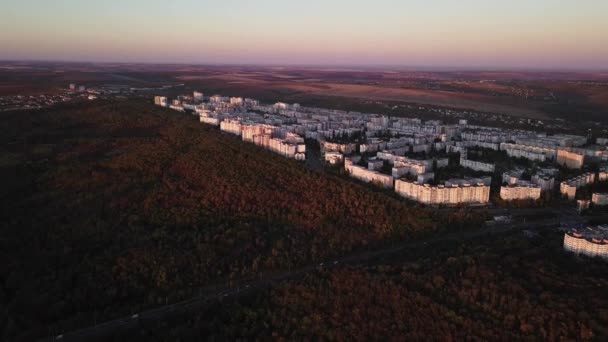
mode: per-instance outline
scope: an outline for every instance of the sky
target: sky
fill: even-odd
[[[154,63],[377,65],[482,68],[523,68],[608,69],[608,0],[419,0],[216,0],[162,0],[2,0],[0,4],[0,60],[43,60]]]

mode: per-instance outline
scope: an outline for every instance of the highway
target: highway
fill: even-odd
[[[235,299],[270,287],[275,284],[285,280],[295,279],[320,269],[330,269],[347,265],[351,266],[364,264],[378,258],[392,256],[420,246],[430,247],[434,244],[449,241],[460,242],[490,235],[497,235],[513,231],[528,229],[558,226],[562,220],[570,217],[573,213],[562,211],[550,218],[539,220],[504,223],[496,223],[474,231],[457,232],[409,241],[373,251],[362,251],[358,253],[285,272],[263,275],[260,279],[245,281],[234,281],[238,285],[231,286],[219,285],[209,286],[202,289],[199,296],[186,300],[145,311],[129,316],[112,320],[93,326],[55,336],[45,338],[39,341],[96,341],[110,338],[122,332],[135,330],[141,325],[149,326],[155,322],[159,322],[172,316],[188,314],[202,310],[219,301]]]

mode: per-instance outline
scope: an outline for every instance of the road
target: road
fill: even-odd
[[[473,231],[452,233],[410,241],[382,249],[371,251],[364,251],[318,264],[310,265],[290,271],[265,275],[261,278],[254,280],[238,282],[238,285],[231,286],[219,285],[211,286],[201,289],[200,295],[194,298],[138,313],[138,314],[109,321],[90,327],[43,339],[40,341],[91,341],[100,340],[114,336],[119,333],[136,329],[141,325],[149,326],[154,323],[172,316],[188,314],[202,310],[214,303],[224,300],[230,300],[262,290],[282,281],[298,278],[320,269],[330,269],[347,265],[358,265],[372,261],[377,258],[391,256],[422,245],[430,247],[434,244],[449,241],[460,242],[484,236],[501,234],[513,231],[533,228],[548,227],[554,227],[560,224],[564,216],[570,216],[570,213],[562,213],[546,219],[526,222],[526,220],[516,223],[498,223]]]

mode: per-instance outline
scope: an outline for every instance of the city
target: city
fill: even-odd
[[[577,190],[595,184],[608,190],[608,138],[560,134],[548,136],[544,132],[502,129],[467,124],[467,120],[459,120],[458,125],[446,125],[437,120],[404,119],[364,113],[305,107],[279,102],[272,105],[261,104],[254,99],[216,95],[205,97],[203,92],[196,91],[191,95],[182,95],[172,101],[165,96],[156,96],[153,104],[198,116],[201,123],[216,126],[222,131],[237,135],[244,141],[257,145],[286,157],[302,161],[306,159],[306,140],[319,145],[325,161],[334,166],[344,165],[344,169],[349,176],[380,187],[391,189],[404,198],[427,205],[489,205],[492,191],[498,194],[499,202],[524,201],[532,206],[543,196],[568,199],[580,211],[593,207],[600,208],[608,205],[608,193],[587,191],[577,197]],[[594,228],[592,234],[581,235],[577,226],[569,228],[564,238],[564,249],[578,253],[608,258],[608,230],[604,227]],[[516,159],[523,166],[502,172],[502,178],[497,177],[496,165],[467,159],[469,147],[482,155],[484,150],[503,151],[505,157]],[[453,172],[463,171],[471,174],[465,178],[435,179],[435,172],[448,167]],[[587,241],[572,249],[570,241],[573,237]],[[459,158],[450,158],[450,153],[459,154]],[[450,160],[456,161],[459,166],[450,165]],[[507,162],[497,168],[505,170]],[[577,169],[578,176],[570,176]],[[480,178],[472,177],[484,173]]]

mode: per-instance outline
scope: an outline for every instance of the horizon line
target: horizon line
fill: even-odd
[[[400,69],[399,71],[410,69],[415,69],[411,71],[428,72],[466,71],[489,72],[495,71],[500,72],[514,72],[518,71],[535,72],[560,72],[564,73],[581,72],[592,72],[599,73],[608,72],[608,67],[561,67],[549,66],[545,67],[535,66],[478,66],[438,65],[419,65],[371,63],[366,64],[362,63],[341,64],[333,63],[274,63],[244,62],[237,63],[227,62],[165,62],[144,61],[140,62],[128,61],[105,61],[83,60],[41,59],[13,59],[9,58],[5,59],[0,58],[0,63],[52,63],[75,64],[93,64],[110,65],[114,64],[127,65],[145,65],[168,66],[203,66],[208,67],[223,66],[246,67],[305,67],[328,68],[341,68]]]

